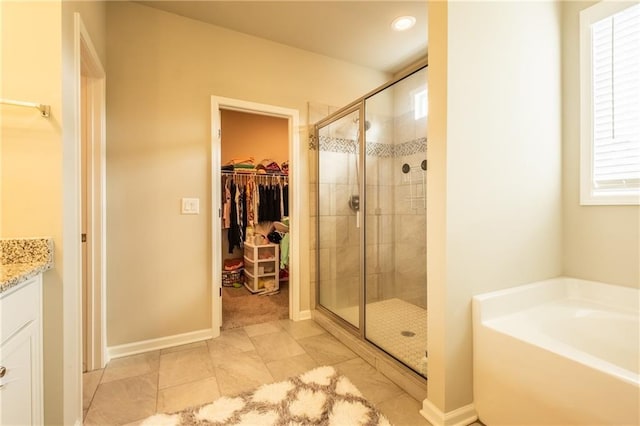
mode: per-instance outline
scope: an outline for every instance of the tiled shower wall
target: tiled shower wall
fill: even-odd
[[[426,88],[425,72],[420,72],[403,80],[394,86],[394,135],[395,147],[394,168],[395,196],[394,200],[395,216],[395,253],[394,296],[405,300],[426,309],[427,299],[426,256],[426,172],[421,166],[424,160],[426,166],[427,134],[427,117],[416,120],[414,115],[413,92]],[[406,163],[410,168],[409,173],[403,173],[402,167]]]
[[[356,149],[351,153],[323,151],[320,164],[322,171],[318,185],[320,193],[318,218],[321,232],[318,238],[321,244],[319,264],[323,271],[320,283],[322,301],[324,305],[340,308],[357,307],[359,299],[360,254],[359,232],[356,226],[356,214],[349,206],[349,200],[352,195],[358,194],[356,172]],[[355,147],[352,139],[346,140],[340,137],[338,129],[334,129],[332,124],[329,129],[332,138],[339,138],[344,141],[346,146]]]
[[[367,303],[383,300],[394,296],[395,242],[395,234],[394,219],[395,207],[393,202],[395,190],[393,171],[394,164],[393,151],[393,118],[380,114],[373,114],[367,111],[367,119],[371,126],[366,134],[367,147],[366,168],[366,267]]]
[[[425,197],[426,179],[426,174],[421,168],[421,163],[424,158],[424,152],[394,158],[394,177],[396,184],[394,193],[395,223],[394,257],[395,263],[393,286],[393,296],[397,297],[422,307],[426,309],[426,201]],[[407,163],[410,168],[410,173],[403,173],[402,168]]]
[[[393,157],[378,157],[367,154],[366,219],[366,267],[367,303],[392,297],[395,264],[394,257],[395,231],[394,226],[394,209],[393,161]]]

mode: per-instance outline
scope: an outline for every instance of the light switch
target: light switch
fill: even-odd
[[[184,214],[199,214],[199,198],[182,198],[181,203],[181,213]]]

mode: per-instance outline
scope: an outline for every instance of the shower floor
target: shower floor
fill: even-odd
[[[393,298],[386,300],[367,304],[366,319],[366,338],[417,372],[426,377],[427,360],[425,356],[427,337],[427,310],[398,298]],[[353,306],[335,310],[337,314],[348,321],[357,324],[358,316],[358,306]]]
[[[374,343],[422,375],[426,377],[426,359],[425,354],[427,342],[427,310],[400,299],[395,298],[367,304],[366,317],[366,338]]]

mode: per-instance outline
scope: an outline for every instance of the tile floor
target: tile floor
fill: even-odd
[[[353,382],[369,400],[373,402],[396,426],[429,424],[419,413],[421,402],[414,399],[311,320],[297,322],[282,320],[223,331],[220,338],[116,359],[110,362],[105,369],[84,374],[84,405],[86,425],[131,425],[157,412],[170,412],[212,401],[220,396],[234,394],[252,389],[262,384],[280,380],[302,373],[319,365],[333,365]]]

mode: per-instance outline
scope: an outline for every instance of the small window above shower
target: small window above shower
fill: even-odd
[[[414,116],[415,120],[421,119],[427,116],[428,111],[427,92],[427,88],[420,90],[412,93],[414,106]]]

